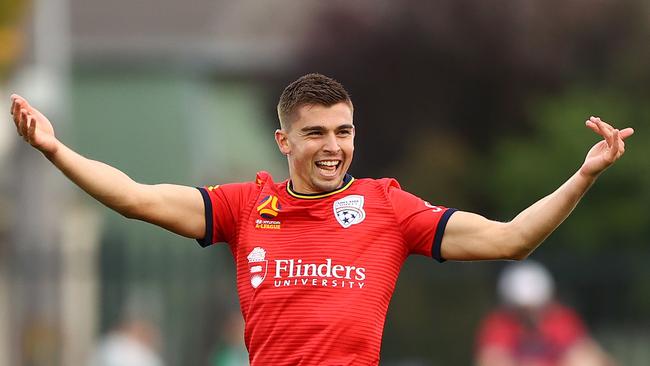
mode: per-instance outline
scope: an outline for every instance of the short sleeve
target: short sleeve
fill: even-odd
[[[205,235],[202,239],[197,239],[197,242],[203,247],[219,242],[226,242],[231,243],[235,235],[238,220],[242,209],[246,202],[246,198],[251,189],[256,184],[252,183],[234,183],[222,185],[202,187],[198,188],[202,195],[204,201],[206,230]]]
[[[457,210],[440,206],[435,206],[410,193],[401,190],[397,184],[388,188],[388,194],[392,204],[398,223],[408,247],[409,253],[413,253],[430,256],[440,262],[444,261],[441,255],[441,245],[442,239],[448,219]]]

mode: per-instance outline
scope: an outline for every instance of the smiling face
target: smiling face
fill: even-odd
[[[276,141],[282,153],[286,155],[288,159],[290,176],[294,191],[306,194],[328,192],[341,187],[345,175],[351,163],[354,149],[354,132],[352,107],[347,103],[341,102],[328,107],[318,104],[309,104],[303,105],[296,109],[295,118],[286,129],[277,130],[275,134]]]

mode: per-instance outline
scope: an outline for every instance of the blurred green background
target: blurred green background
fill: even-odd
[[[647,365],[650,361],[650,275],[648,241],[650,234],[650,103],[650,3],[643,0],[536,0],[493,2],[475,0],[407,1],[199,1],[188,3],[178,1],[0,0],[0,90],[7,106],[10,92],[22,93],[51,117],[60,138],[79,153],[115,166],[143,183],[168,182],[196,186],[253,179],[256,170],[269,170],[278,181],[287,177],[286,165],[272,138],[276,126],[275,105],[284,86],[306,72],[322,72],[345,84],[355,104],[356,150],[351,172],[356,177],[396,177],[405,189],[436,204],[477,212],[504,222],[573,175],[597,137],[583,125],[591,114],[637,131],[628,143],[625,157],[602,176],[568,220],[531,256],[549,267],[557,283],[559,298],[577,309],[600,344],[622,365]],[[6,107],[0,135],[0,365],[86,365],[99,339],[129,317],[141,317],[154,326],[159,352],[166,365],[207,365],[227,336],[229,314],[238,309],[232,260],[226,245],[201,249],[192,242],[146,224],[125,219],[87,198],[16,136]],[[481,317],[498,303],[494,282],[504,262],[438,264],[424,257],[413,257],[404,266],[388,314],[382,348],[382,365],[470,365],[475,332]]]

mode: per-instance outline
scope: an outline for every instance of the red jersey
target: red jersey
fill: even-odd
[[[497,347],[507,352],[513,359],[522,364],[532,364],[546,366],[552,366],[559,365],[569,348],[586,337],[586,330],[578,315],[571,309],[556,303],[550,305],[542,311],[535,325],[529,324],[517,313],[508,309],[500,309],[490,314],[483,322],[479,331],[477,342],[478,351],[491,347]]]
[[[249,351],[251,365],[377,365],[386,313],[401,266],[409,254],[415,253],[434,257],[440,261],[440,245],[447,220],[455,210],[432,205],[400,189],[399,183],[392,179],[355,179],[347,175],[341,188],[331,192],[315,195],[302,195],[293,191],[290,182],[274,183],[269,173],[259,172],[255,182],[228,184],[200,189],[204,199],[206,216],[206,237],[198,242],[203,246],[218,242],[227,242],[236,262],[238,295],[245,324],[245,342]]]

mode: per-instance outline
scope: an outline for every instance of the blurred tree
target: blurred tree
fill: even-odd
[[[486,196],[491,198],[500,218],[507,219],[532,203],[536,197],[541,197],[560,184],[579,167],[588,149],[597,139],[583,124],[590,115],[597,115],[621,127],[633,126],[638,132],[630,138],[628,152],[625,157],[609,170],[605,172],[568,220],[568,224],[561,226],[548,240],[567,246],[594,248],[605,246],[645,246],[650,232],[650,169],[646,160],[650,153],[650,148],[645,131],[650,125],[650,107],[633,95],[621,92],[598,90],[594,87],[573,88],[564,94],[543,101],[534,106],[531,113],[536,128],[529,136],[515,135],[507,136],[496,146],[494,154],[487,156],[483,178],[489,192]]]
[[[650,53],[643,40],[649,34],[645,15],[649,6],[642,0],[604,0],[595,2],[584,0],[533,0],[495,4],[477,0],[446,0],[430,3],[408,0],[404,2],[328,2],[322,6],[319,19],[305,35],[301,60],[284,76],[279,77],[273,89],[280,91],[290,81],[307,72],[321,72],[338,78],[352,93],[357,131],[357,159],[351,170],[358,176],[395,176],[418,187],[429,187],[411,191],[429,197],[435,188],[446,188],[445,195],[453,198],[468,197],[450,203],[474,210],[485,210],[489,201],[480,187],[457,183],[471,179],[477,155],[487,153],[503,133],[526,133],[534,125],[527,108],[537,98],[561,93],[565,86],[585,79],[608,82],[633,68],[637,74],[627,76],[628,84],[642,85],[638,75],[650,76],[641,60],[650,60]],[[424,154],[439,154],[447,159],[453,151],[462,155],[444,163],[441,158],[427,159],[418,156]],[[434,147],[449,137],[455,146],[448,153]],[[422,164],[437,162],[453,169],[435,174],[422,174],[441,167]],[[277,103],[275,94],[270,103]]]
[[[646,264],[648,260],[647,248],[650,231],[650,165],[646,162],[650,152],[647,130],[650,125],[650,109],[645,101],[650,95],[646,90],[628,87],[637,83],[625,78],[617,79],[610,75],[614,80],[604,88],[593,84],[568,88],[564,93],[542,99],[529,108],[534,127],[530,133],[504,135],[491,153],[484,157],[484,164],[477,174],[481,176],[496,217],[507,220],[536,199],[548,193],[578,169],[587,151],[598,139],[584,125],[584,120],[591,115],[597,115],[622,127],[633,126],[637,132],[628,140],[626,155],[614,166],[604,173],[564,224],[535,252],[534,257],[543,259],[560,277],[564,286],[560,297],[570,301],[586,319],[590,326],[614,347],[617,343],[626,344],[625,351],[620,346],[615,357],[623,364],[638,365],[647,363],[647,357],[630,355],[636,352],[633,345],[636,332],[643,332],[649,325],[648,310],[650,306],[650,269]],[[639,72],[639,81],[648,76]]]

